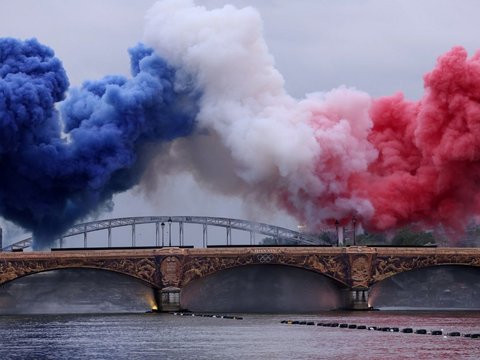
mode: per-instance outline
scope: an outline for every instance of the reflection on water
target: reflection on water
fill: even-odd
[[[382,281],[371,288],[369,300],[370,304],[376,308],[397,308],[464,309],[480,309],[480,269],[471,267],[457,266],[436,266],[404,272]]]
[[[243,314],[244,320],[235,320],[150,314],[96,315],[0,316],[0,359],[127,359],[132,360],[143,359],[339,359],[480,359],[480,340],[438,336],[395,333],[310,326],[292,326],[280,324],[281,320],[288,318],[318,321],[332,321],[366,325],[407,327],[466,332],[480,332],[480,313],[378,312],[327,312],[314,315],[253,315]]]
[[[0,314],[46,314],[69,313],[107,313],[130,312],[143,312],[151,308],[154,303],[154,295],[152,289],[139,280],[120,274],[107,271],[90,269],[65,269],[45,272],[27,276],[13,281],[0,286]]]
[[[225,270],[192,282],[183,289],[181,295],[181,303],[182,307],[192,311],[229,312],[283,313],[294,312],[315,312],[340,308],[343,304],[341,290],[332,280],[322,275],[302,269],[292,267],[276,265],[250,265]]]

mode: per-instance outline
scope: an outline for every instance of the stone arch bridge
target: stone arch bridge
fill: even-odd
[[[50,270],[77,268],[92,268],[117,272],[143,280],[162,295],[157,297],[160,308],[166,311],[174,309],[178,306],[180,289],[191,282],[226,269],[257,264],[274,264],[295,267],[318,273],[333,279],[341,287],[347,290],[350,307],[354,309],[364,309],[368,307],[368,290],[372,285],[396,274],[419,268],[446,265],[480,266],[480,249],[450,248],[406,248],[372,247],[267,247],[180,248],[176,247],[147,249],[118,249],[35,252],[0,252],[0,285],[24,276]]]

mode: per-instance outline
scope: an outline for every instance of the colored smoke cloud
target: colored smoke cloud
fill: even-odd
[[[179,170],[191,172],[197,182],[210,189],[242,198],[255,204],[274,204],[286,210],[313,230],[338,220],[345,223],[355,216],[369,230],[385,230],[411,223],[460,230],[474,217],[480,215],[478,189],[480,145],[480,52],[469,59],[464,49],[458,47],[439,58],[437,67],[425,77],[425,94],[420,101],[406,101],[401,93],[376,100],[363,92],[344,87],[325,92],[312,93],[299,100],[286,93],[282,76],[276,69],[262,34],[262,21],[257,11],[250,7],[239,9],[232,6],[209,10],[186,0],[166,0],[158,3],[147,13],[144,40],[148,47],[140,45],[131,50],[132,78],[108,76],[98,81],[87,81],[81,88],[68,90],[68,80],[60,62],[50,49],[33,40],[0,39],[0,215],[34,232],[36,244],[45,244],[75,222],[109,203],[113,195],[140,183],[146,188],[168,174]]]
[[[480,164],[480,52],[469,59],[465,50],[460,47],[456,47],[438,59],[436,68],[424,76],[425,94],[419,102],[406,101],[401,94],[378,99],[372,104],[371,113],[374,123],[369,139],[379,152],[379,156],[369,167],[368,173],[358,175],[352,182],[353,188],[359,188],[372,203],[375,209],[375,216],[368,220],[371,227],[385,229],[414,222],[432,226],[441,224],[450,229],[462,231],[472,218],[480,214],[479,180]]]
[[[230,6],[210,11],[189,1],[165,1],[156,4],[147,15],[145,41],[170,63],[189,74],[194,74],[203,92],[197,117],[201,131],[192,139],[177,142],[167,158],[161,160],[184,164],[199,182],[222,191],[266,203],[275,203],[286,208],[301,221],[307,223],[312,229],[321,226],[325,220],[345,218],[356,212],[370,218],[374,211],[369,199],[360,197],[348,188],[352,174],[367,171],[368,165],[376,158],[377,152],[366,138],[372,125],[369,115],[371,100],[367,94],[347,88],[340,88],[327,93],[309,94],[306,99],[299,101],[285,93],[283,77],[275,68],[273,59],[262,36],[262,24],[259,14],[252,8],[238,9]],[[209,163],[212,153],[224,162],[215,161],[216,167],[223,170],[213,170]],[[209,151],[198,151],[205,147]]]
[[[425,96],[418,102],[408,102],[399,94],[385,98],[373,99],[366,93],[343,87],[326,92],[308,94],[305,99],[297,100],[285,93],[283,77],[275,68],[273,59],[262,36],[262,21],[254,8],[239,9],[228,5],[220,9],[208,10],[189,1],[167,1],[156,3],[147,15],[145,41],[174,66],[197,78],[203,91],[198,118],[200,132],[191,137],[176,142],[167,157],[163,156],[159,161],[164,166],[172,161],[183,165],[196,176],[197,181],[215,189],[261,203],[276,203],[313,230],[336,220],[346,223],[356,216],[368,230],[385,230],[411,223],[426,227],[441,225],[448,229],[463,230],[466,224],[479,213],[478,170],[480,115],[480,54],[468,59],[464,49],[456,48],[441,57],[435,69],[425,77]],[[216,167],[208,166],[214,153]]]
[[[186,81],[176,84],[175,71],[149,49],[141,45],[131,49],[132,77],[108,76],[98,81],[88,81],[79,89],[72,89],[64,100],[69,83],[61,63],[52,50],[35,40],[22,41],[8,38],[0,40],[0,215],[32,231],[37,248],[46,245],[76,221],[92,213],[109,202],[115,193],[127,190],[138,183],[147,164],[151,145],[190,134],[195,126],[196,103],[198,95]],[[56,106],[60,102],[60,116]]]

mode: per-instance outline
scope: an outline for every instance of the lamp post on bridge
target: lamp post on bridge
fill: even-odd
[[[171,229],[172,219],[170,218],[168,219],[169,231],[169,247],[171,247]]]
[[[353,226],[353,244],[355,247],[356,243],[356,225],[357,221],[355,217],[355,215],[352,220]]]
[[[337,220],[335,221],[336,233],[337,239],[336,246],[339,247],[339,243],[340,239],[339,238],[339,221]]]
[[[165,223],[163,222],[161,223],[162,233],[162,247],[164,247],[164,231]]]

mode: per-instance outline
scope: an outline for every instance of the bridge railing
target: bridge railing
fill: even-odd
[[[249,245],[255,245],[255,235],[260,234],[273,239],[277,243],[295,243],[299,245],[329,245],[324,241],[315,236],[285,228],[262,223],[230,218],[191,216],[146,216],[144,217],[131,217],[108,219],[89,222],[78,224],[73,226],[64,233],[58,240],[59,247],[62,248],[66,238],[78,235],[83,235],[83,242],[84,248],[88,248],[88,234],[92,232],[103,230],[107,230],[107,247],[112,248],[112,228],[131,226],[131,246],[136,248],[136,225],[153,224],[155,227],[155,246],[172,246],[172,224],[178,224],[179,235],[178,238],[178,246],[185,246],[184,233],[184,224],[197,224],[202,225],[202,247],[206,247],[209,245],[208,238],[208,226],[222,227],[226,229],[225,246],[232,246],[232,229],[249,232]],[[12,251],[21,250],[32,246],[33,238],[27,238],[3,248],[3,251]],[[164,236],[167,231],[167,238]]]

